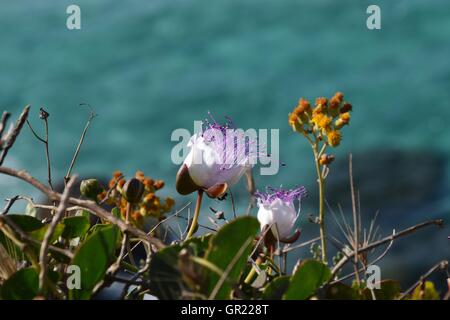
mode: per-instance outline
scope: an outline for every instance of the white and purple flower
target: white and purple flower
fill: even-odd
[[[227,122],[223,125],[219,124],[211,117],[211,121],[207,120],[203,122],[203,129],[201,133],[194,134],[191,138],[188,144],[190,150],[181,167],[178,172],[176,184],[177,190],[180,194],[187,194],[199,190],[204,190],[211,197],[218,197],[224,194],[229,187],[237,183],[244,173],[256,163],[257,149],[257,140],[247,137],[242,130],[236,130],[231,120],[227,117]]]
[[[275,189],[267,186],[267,192],[256,192],[255,195],[258,201],[258,206],[259,208],[257,216],[262,232],[268,227],[275,226],[278,236],[274,235],[278,239],[283,242],[290,243],[296,241],[300,233],[299,229],[293,232],[294,227],[300,211],[300,202],[302,198],[306,197],[307,193],[305,188],[302,186],[291,190]],[[294,201],[299,200],[299,210],[295,209]]]

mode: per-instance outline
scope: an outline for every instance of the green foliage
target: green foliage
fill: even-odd
[[[238,218],[223,226],[211,239],[209,248],[206,254],[206,259],[224,272],[227,272],[226,279],[222,284],[218,283],[221,276],[211,271],[207,271],[206,292],[208,295],[212,293],[216,290],[215,299],[225,299],[229,298],[232,287],[237,281],[242,272],[245,267],[247,260],[252,248],[251,243],[259,229],[259,223],[255,218],[246,216]],[[221,287],[218,291],[216,286]]]
[[[7,300],[29,300],[34,298],[38,293],[39,280],[37,271],[33,268],[25,268],[18,271],[14,274],[7,280],[4,283],[0,289],[0,295],[2,299]]]
[[[374,289],[372,290],[374,295],[375,295],[376,300],[392,300],[396,298],[397,298],[401,291],[400,284],[398,281],[390,280],[384,280],[379,283],[380,285],[380,289]],[[365,299],[369,300],[373,299],[373,297],[370,289],[366,287],[363,291],[363,296],[364,294]]]
[[[290,283],[291,277],[289,276],[281,276],[272,280],[265,288],[263,292],[262,299],[267,300],[281,300],[284,294],[288,288]]]
[[[439,300],[439,294],[436,289],[434,285],[435,284],[430,281],[426,281],[415,288],[410,298],[412,300]]]
[[[18,214],[8,214],[9,219],[23,231],[26,232],[30,232],[35,231],[42,228],[44,225],[41,221],[34,217],[28,215]]]
[[[325,293],[324,299],[341,300],[360,300],[365,298],[360,294],[356,288],[352,287],[349,286],[343,283],[337,283],[328,287]]]
[[[62,234],[62,237],[66,239],[70,239],[79,237],[83,237],[86,234],[90,227],[90,223],[88,217],[84,216],[74,216],[72,217],[68,217],[63,220],[64,230]]]
[[[107,269],[114,260],[116,246],[118,239],[118,228],[113,225],[104,225],[97,228],[80,246],[75,254],[71,264],[79,266],[81,271],[81,290],[74,289],[69,292],[69,297],[72,299],[87,299],[91,297],[92,291],[98,282],[102,280],[105,275]]]
[[[325,265],[321,262],[314,260],[307,260],[302,262],[295,273],[292,277],[288,288],[286,292],[283,296],[283,299],[290,300],[303,300],[308,298],[313,295],[320,286],[330,279],[331,273],[330,269]]]
[[[216,234],[208,234],[204,236],[187,240],[183,243],[167,247],[157,252],[151,260],[149,273],[150,291],[161,299],[180,299],[182,289],[191,289],[196,294],[208,297],[212,294],[217,299],[229,299],[232,288],[237,283],[245,268],[252,246],[252,242],[260,226],[254,217],[241,217],[221,227]],[[180,252],[184,249],[186,257],[180,257]],[[195,262],[191,257],[199,259],[203,263]]]
[[[176,299],[180,298],[182,286],[181,285],[182,281],[181,274],[178,268],[178,262],[179,258],[178,255],[182,248],[180,245],[173,245],[165,248],[157,252],[153,257],[150,264],[149,271],[150,289],[152,293],[161,299]]]
[[[189,248],[193,255],[200,257],[201,257],[205,256],[206,252],[208,249],[210,241],[213,235],[213,234],[210,233],[196,238],[191,238],[183,242],[183,247],[188,248]]]
[[[50,226],[51,225],[47,224],[37,230],[33,231],[29,233],[32,237],[41,242],[44,238],[47,231]],[[58,239],[62,234],[64,230],[64,225],[62,224],[57,224],[50,240],[50,243],[52,243]]]

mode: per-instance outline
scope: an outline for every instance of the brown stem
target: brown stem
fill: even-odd
[[[424,281],[432,274],[436,271],[439,270],[443,270],[448,268],[449,262],[450,261],[444,260],[443,260],[436,264],[424,274],[419,278],[419,280],[415,283],[402,294],[399,298],[399,301],[403,299],[409,294],[419,285]]]
[[[75,175],[69,182],[64,190],[58,207],[53,217],[49,227],[48,227],[44,236],[42,244],[40,249],[39,260],[40,265],[39,280],[39,291],[43,294],[44,286],[46,282],[47,260],[48,246],[55,230],[66,209],[71,189],[76,179]]]
[[[435,220],[431,220],[417,224],[401,231],[402,232],[395,233],[382,239],[381,239],[361,248],[359,248],[358,252],[361,253],[371,250],[379,246],[392,241],[397,238],[413,233],[418,230],[425,227],[432,225],[436,225],[437,226],[442,227],[444,223],[442,219],[437,219]],[[335,266],[332,270],[332,275],[329,281],[330,283],[334,278],[338,272],[348,261],[350,259],[354,257],[355,252],[352,252],[340,260]]]
[[[356,281],[359,287],[360,282],[358,268],[358,259],[359,237],[359,221],[356,206],[356,201],[354,185],[353,176],[352,154],[350,154],[349,157],[349,173],[351,193],[352,207],[353,218],[354,230],[354,264]]]
[[[7,134],[6,138],[2,141],[2,145],[0,147],[1,151],[0,158],[0,166],[2,165],[10,148],[13,146],[17,137],[20,133],[22,128],[28,117],[29,109],[30,111],[30,107],[29,105],[24,108],[24,109],[16,122],[14,128],[10,134]],[[3,123],[4,120],[6,125],[6,122],[5,115],[2,118],[2,123]],[[2,132],[4,128],[3,124],[1,125],[3,126],[2,130]]]
[[[80,206],[95,215],[119,227],[122,232],[126,231],[138,238],[147,242],[159,248],[165,247],[161,240],[154,237],[150,236],[141,230],[131,225],[126,224],[123,220],[117,218],[109,212],[97,205],[94,201],[80,199],[71,197],[67,200],[69,204]],[[50,189],[23,170],[19,171],[8,167],[0,167],[0,173],[1,173],[18,178],[28,183],[48,196],[51,201],[61,201],[61,194]]]
[[[96,115],[95,113],[91,112],[88,119],[81,136],[72,159],[67,172],[64,178],[64,182],[66,183],[69,181],[71,173],[76,161],[80,150],[85,138],[88,129],[92,121]]]

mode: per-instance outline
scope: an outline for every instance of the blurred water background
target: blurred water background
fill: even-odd
[[[304,241],[317,234],[317,227],[306,220],[308,213],[316,214],[317,197],[312,156],[307,143],[287,126],[287,115],[301,95],[311,99],[341,91],[354,106],[351,127],[345,128],[343,144],[335,152],[337,160],[330,173],[327,198],[334,209],[339,202],[350,217],[350,196],[348,180],[348,153],[354,154],[355,178],[360,192],[363,217],[368,225],[375,211],[380,210],[380,236],[425,220],[440,217],[449,222],[450,132],[450,6],[447,0],[414,0],[376,1],[382,12],[382,30],[370,31],[366,27],[368,1],[228,0],[77,1],[17,0],[2,3],[0,14],[0,107],[16,116],[27,103],[32,105],[31,123],[42,133],[42,124],[37,115],[41,105],[50,113],[50,148],[55,180],[63,178],[87,118],[88,110],[77,107],[84,101],[93,106],[98,115],[90,129],[75,168],[82,177],[108,177],[117,168],[132,176],[137,169],[167,182],[162,194],[175,196],[178,208],[195,197],[176,197],[174,182],[178,166],[171,163],[171,132],[178,127],[193,130],[193,121],[204,119],[209,110],[219,119],[228,114],[240,128],[280,128],[280,158],[287,165],[275,176],[255,176],[258,188],[268,185],[290,187],[304,183],[311,195],[303,204],[302,218],[299,223]],[[430,228],[394,243],[390,253],[381,263],[383,277],[401,278],[404,288],[439,260],[450,256],[449,229],[441,230]],[[33,175],[45,181],[46,171],[43,145],[36,142],[27,127],[6,159],[6,165],[26,169]],[[7,198],[20,192],[40,196],[21,182],[0,176],[0,198]],[[66,30],[66,6],[74,3],[81,7],[82,30]],[[238,214],[245,211],[247,200],[245,185],[242,181],[234,190]],[[290,264],[310,254],[307,249],[297,251],[290,259]],[[336,237],[342,238],[329,214],[329,228]],[[230,213],[230,203],[209,203]]]

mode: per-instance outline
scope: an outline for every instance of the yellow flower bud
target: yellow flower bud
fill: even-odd
[[[337,130],[332,130],[327,133],[328,144],[333,147],[335,147],[339,145],[342,139],[342,137],[341,133]]]
[[[312,121],[313,124],[320,129],[327,130],[328,130],[330,125],[332,121],[332,119],[328,116],[322,113],[318,113],[313,116]]]
[[[303,127],[303,123],[300,117],[295,113],[291,113],[290,115],[289,113],[289,124],[293,129],[294,131],[298,132],[302,132],[304,131]]]
[[[334,160],[336,158],[332,155],[323,154],[320,158],[319,161],[320,164],[323,165],[328,165],[332,163]]]

